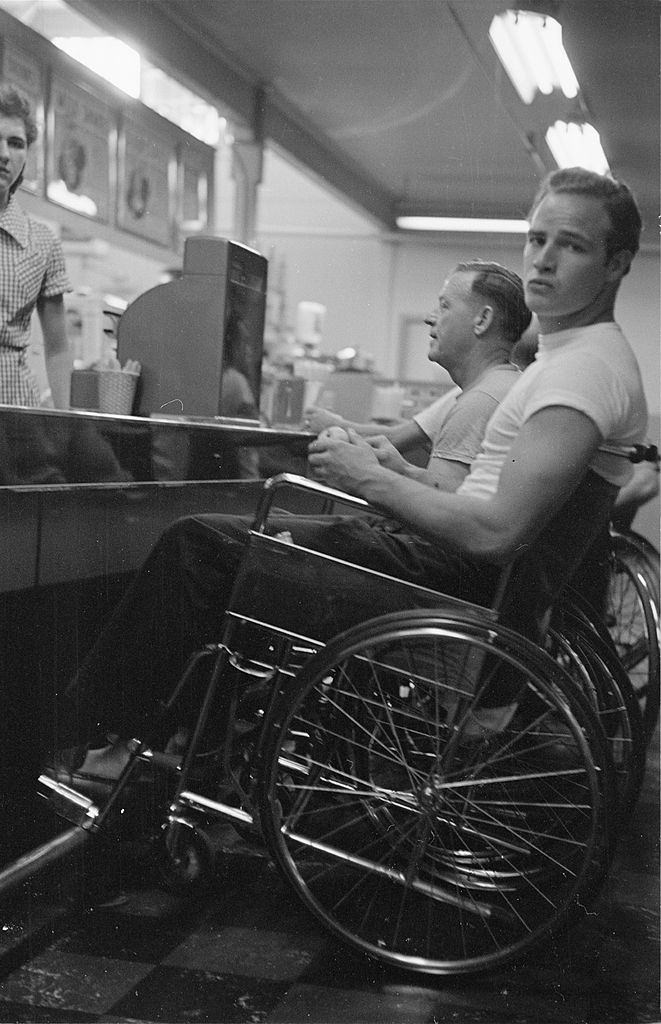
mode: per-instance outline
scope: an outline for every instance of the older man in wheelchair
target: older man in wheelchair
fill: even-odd
[[[646,403],[636,360],[613,316],[617,290],[637,250],[641,224],[635,201],[624,184],[577,168],[549,175],[534,200],[524,255],[525,299],[540,323],[539,357],[514,384],[490,420],[480,452],[456,491],[444,491],[387,469],[369,443],[350,430],[345,440],[321,435],[309,446],[310,490],[356,502],[359,514],[303,515],[260,513],[255,528],[235,517],[201,516],[178,521],[164,535],[68,692],[73,711],[59,734],[60,744],[71,726],[81,744],[59,757],[45,777],[76,790],[129,780],[136,759],[144,758],[156,706],[166,704],[165,724],[174,725],[207,652],[215,664],[172,807],[210,812],[219,808],[217,793],[191,794],[193,763],[206,746],[214,699],[227,711],[239,692],[234,683],[223,693],[224,673],[241,673],[270,683],[274,695],[256,708],[263,724],[242,786],[249,808],[222,809],[240,823],[260,826],[280,865],[306,903],[332,930],[365,952],[420,970],[447,972],[482,969],[519,953],[565,918],[599,886],[610,856],[611,752],[593,707],[541,648],[552,608],[599,532],[607,528],[615,497],[631,471],[624,454],[646,435]],[[257,626],[257,651],[239,651],[246,626]],[[175,687],[182,666],[195,646],[202,652]],[[582,645],[580,665],[594,666],[599,658]],[[453,317],[452,305],[442,297],[438,318]]]

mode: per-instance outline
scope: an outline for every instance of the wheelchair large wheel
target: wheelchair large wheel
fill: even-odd
[[[646,749],[642,717],[638,701],[629,678],[612,647],[579,615],[574,616],[569,609],[565,609],[561,628],[549,632],[546,648],[581,689],[593,706],[598,715],[607,740],[615,775],[617,822],[624,825],[631,815],[641,790],[644,776]]]
[[[645,561],[630,545],[614,536],[606,618],[619,657],[630,678],[640,704],[646,740],[650,739],[657,725],[659,714],[660,688],[659,621],[658,604],[654,592],[654,584]]]
[[[614,529],[611,532],[612,544],[616,551],[636,553],[645,563],[645,569],[649,576],[654,596],[658,607],[659,599],[659,583],[661,571],[661,556],[656,547],[644,536],[631,529],[622,531]]]
[[[260,760],[262,826],[274,856],[304,902],[334,934],[361,951],[401,967],[442,975],[485,970],[523,954],[583,906],[604,874],[610,851],[608,828],[612,778],[605,739],[597,717],[553,659],[516,634],[502,628],[415,612],[379,618],[345,633],[309,662],[273,714]],[[494,731],[484,727],[505,688],[512,718]]]

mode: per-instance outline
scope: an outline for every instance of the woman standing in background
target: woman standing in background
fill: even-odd
[[[1,85],[0,90],[0,403],[35,407],[41,404],[38,386],[27,360],[32,315],[36,307],[42,329],[46,369],[53,403],[56,408],[69,408],[72,358],[67,339],[63,295],[69,288],[61,244],[49,228],[26,214],[13,195],[21,183],[29,147],[37,138],[37,128],[28,99],[11,85]]]

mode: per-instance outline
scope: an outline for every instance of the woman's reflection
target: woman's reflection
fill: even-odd
[[[67,416],[63,417],[40,413],[6,410],[0,417],[0,485],[42,485],[72,483],[128,482],[133,479],[132,474],[122,467],[111,445],[99,432],[95,423],[82,417]]]

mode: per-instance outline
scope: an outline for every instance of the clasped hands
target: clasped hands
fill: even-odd
[[[397,471],[396,466],[399,461],[404,461],[392,444],[383,436],[363,438],[354,429],[342,430],[332,428],[321,433],[308,447],[308,463],[310,475],[313,479],[339,490],[362,497],[364,487],[370,478],[384,467]]]

